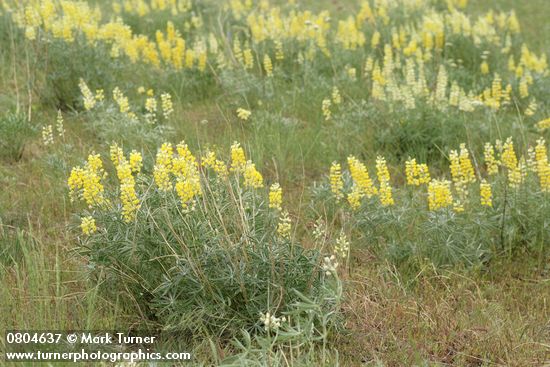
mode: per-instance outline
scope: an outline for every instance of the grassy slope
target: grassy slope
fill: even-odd
[[[349,278],[348,298],[346,310],[350,334],[336,341],[347,364],[375,363],[377,359],[389,365],[406,365],[421,362],[426,356],[435,361],[460,365],[481,365],[489,361],[512,366],[534,365],[548,358],[550,273],[532,275],[533,263],[500,264],[488,273],[476,273],[465,276],[457,272],[435,272],[429,265],[411,281],[401,279],[385,264],[378,264],[365,253],[358,253],[356,266]],[[11,227],[27,228],[28,236],[21,238],[22,250],[18,265],[0,271],[0,329],[21,328],[108,328],[123,321],[116,310],[116,300],[103,300],[96,295],[92,284],[88,284],[82,276],[81,263],[70,251],[73,240],[65,230],[71,219],[64,188],[63,168],[48,160],[36,134],[24,151],[23,159],[16,163],[0,162],[0,215],[7,228],[0,246],[17,245]],[[291,194],[297,201],[302,194],[300,165],[314,160],[306,146],[293,153],[302,157],[291,164],[295,177],[286,177],[287,148],[296,146],[295,142],[270,131],[254,131],[253,135],[246,138],[256,161],[281,162],[267,163],[265,169],[271,177],[280,175],[287,188],[292,183],[297,189]],[[492,0],[479,3],[480,10],[491,7],[515,8],[531,44],[542,50],[550,50],[550,39],[539,35],[550,33],[550,27],[541,9],[549,8],[545,0],[514,1],[509,0]],[[192,123],[177,134],[199,145],[214,141],[221,145],[240,135],[239,131],[230,132],[230,138],[219,138],[216,121],[223,120],[217,105],[211,104],[186,106],[183,118],[188,121],[209,120],[208,124]],[[8,91],[0,100],[0,106],[7,106],[14,102],[14,94],[22,99],[27,98],[25,86],[25,68],[17,69],[15,77],[11,68],[13,60],[9,50],[2,50],[1,90]],[[80,122],[69,120],[66,124],[68,131],[67,141],[75,147],[76,156],[84,156],[94,145],[86,139]],[[38,105],[32,114],[35,122],[54,119],[56,109]],[[271,134],[278,140],[265,147],[265,139],[256,139],[259,134]],[[316,167],[325,167],[332,157],[325,157]]]

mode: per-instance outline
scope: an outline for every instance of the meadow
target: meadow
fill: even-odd
[[[0,0],[0,330],[119,330],[168,335],[156,349],[191,352],[192,361],[166,365],[277,366],[550,366],[550,138],[549,3],[545,0],[363,0],[359,1],[291,0]],[[165,365],[88,362],[81,365]]]

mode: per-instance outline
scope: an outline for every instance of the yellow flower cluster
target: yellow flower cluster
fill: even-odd
[[[450,153],[450,168],[452,180],[457,193],[457,197],[454,206],[455,211],[460,212],[464,210],[464,203],[466,202],[468,194],[468,184],[475,181],[475,175],[472,163],[469,156],[469,152],[464,143],[460,144],[460,154],[453,150]]]
[[[495,153],[493,145],[491,143],[487,142],[484,147],[484,157],[487,169],[487,173],[490,175],[493,175],[498,173],[499,166],[500,162],[495,158]]]
[[[146,118],[147,121],[152,124],[156,123],[157,102],[157,99],[154,97],[147,97],[145,103],[145,110],[147,111]]]
[[[50,145],[54,143],[53,129],[52,125],[47,125],[42,128],[42,138],[44,145]]]
[[[337,238],[334,250],[337,255],[342,258],[347,258],[349,253],[350,248],[350,244],[343,230],[340,233],[339,237]]]
[[[350,204],[351,208],[355,210],[359,208],[361,205],[361,200],[363,196],[360,190],[355,186],[353,186],[352,190],[347,196],[348,203]]]
[[[505,104],[509,104],[511,100],[512,87],[509,83],[503,90],[502,85],[502,80],[499,74],[495,74],[495,75],[490,88],[486,88],[481,94],[479,98],[479,101],[484,103],[487,106],[497,111],[501,106]]]
[[[137,151],[133,149],[127,157],[121,148],[115,143],[110,146],[110,157],[114,165],[119,183],[120,205],[110,205],[104,197],[104,188],[100,181],[106,175],[100,155],[93,153],[89,155],[84,168],[74,167],[68,180],[68,184],[71,191],[71,199],[77,194],[92,208],[101,210],[121,208],[122,219],[127,223],[134,221],[138,216],[141,204],[136,191],[136,179],[134,175],[140,173],[143,163],[143,156]],[[186,143],[182,141],[175,148],[169,143],[162,144],[157,153],[153,175],[154,180],[160,191],[174,191],[185,211],[194,210],[199,203],[198,198],[203,195],[202,176],[203,172],[199,168],[199,164]],[[282,209],[282,199],[283,191],[280,184],[276,183],[270,186],[268,197],[270,208],[276,210],[278,223],[276,230],[279,237],[283,239],[290,239],[292,227],[289,213]],[[250,160],[245,162],[245,166],[242,172],[245,187],[257,188],[263,186],[263,178]],[[225,163],[217,159],[213,152],[208,152],[202,161],[202,166],[210,168],[224,177],[229,174]],[[81,222],[81,229],[85,235],[90,235],[97,231],[95,219],[91,216],[84,216]],[[236,142],[233,147],[240,147]],[[231,183],[225,179],[224,184]]]
[[[273,66],[271,58],[268,54],[265,54],[264,56],[263,63],[265,72],[267,77],[272,77],[273,75]]]
[[[163,113],[164,119],[168,119],[170,115],[174,112],[172,99],[170,94],[168,93],[162,93],[161,96],[161,105]]]
[[[142,164],[143,159],[141,153],[137,152],[136,150],[132,150],[130,153],[129,158],[129,163],[133,174],[134,173],[140,173],[143,163]]]
[[[538,107],[538,105],[536,101],[535,100],[531,100],[528,106],[524,112],[525,115],[528,116],[533,116],[535,113]]]
[[[99,103],[104,101],[104,91],[101,89],[97,90],[95,96],[91,91],[83,79],[80,79],[79,85],[81,92],[85,109],[90,110],[94,108]],[[118,107],[119,112],[134,120],[138,119],[136,113],[131,111],[131,107],[129,99],[119,87],[115,87],[112,92],[112,96],[114,101]],[[158,101],[152,89],[147,90],[144,106],[145,111],[144,118],[146,122],[153,124],[157,122]],[[163,119],[167,119],[174,111],[172,99],[171,95],[168,93],[162,93],[160,96]],[[145,87],[139,87],[137,91],[141,94],[145,93]]]
[[[521,171],[521,167],[518,163],[518,160],[514,150],[513,140],[510,136],[506,141],[502,148],[501,159],[502,164],[508,171],[508,179],[510,187],[515,188],[519,187],[523,179]]]
[[[88,111],[95,107],[96,103],[96,99],[94,95],[91,91],[86,83],[83,79],[80,79],[79,84],[79,88],[83,97],[84,108]]]
[[[173,149],[171,143],[164,143],[158,151],[153,174],[157,185],[161,191],[167,191],[171,190],[173,186],[171,178],[173,175],[176,179],[175,189],[181,200],[183,206],[187,208],[188,204],[196,197],[202,195],[202,190],[200,182],[200,175],[198,162],[191,152],[186,144],[183,142],[176,146],[177,155],[174,155]],[[259,188],[263,186],[263,178],[260,172],[256,169],[255,164],[250,161],[246,161],[244,151],[239,143],[234,143],[231,147],[231,171],[242,173],[244,180],[244,187]],[[218,160],[214,152],[208,152],[202,160],[202,166],[213,169],[220,177],[227,177],[227,167],[222,161]]]
[[[94,218],[90,216],[86,216],[81,218],[81,223],[80,228],[81,226],[82,232],[86,235],[90,235],[96,232],[97,230],[96,223]]]
[[[259,11],[252,11],[252,7],[246,7],[239,1],[235,0],[231,2],[231,10],[235,19],[246,18],[247,24],[251,32],[252,42],[259,43],[270,41],[279,42],[283,40],[305,42],[310,41],[318,47],[324,54],[328,54],[326,34],[330,28],[329,19],[329,13],[325,11],[315,14],[310,11],[297,11],[293,9],[289,13],[284,13],[279,7],[271,6],[260,7]],[[249,14],[245,15],[248,10]]]
[[[550,192],[550,165],[548,161],[547,151],[544,138],[540,138],[537,142],[535,149],[536,169],[542,191],[546,192]]]
[[[167,191],[171,190],[173,186],[170,177],[170,173],[172,169],[172,163],[173,149],[172,144],[168,143],[163,143],[159,149],[157,153],[156,160],[153,171],[154,179],[156,184],[161,191]]]
[[[341,166],[338,162],[333,162],[330,168],[330,184],[331,190],[337,201],[339,201],[343,196],[343,191],[344,183],[342,177],[341,170]]]
[[[120,113],[130,116],[132,116],[130,113],[130,109],[128,97],[125,96],[121,90],[117,87],[113,90],[113,97],[114,101],[118,104]]]
[[[175,189],[177,194],[180,199],[183,208],[193,207],[194,199],[202,194],[202,190],[200,180],[200,175],[196,159],[184,142],[180,142],[176,147],[177,154],[171,159],[172,167],[171,173],[175,176],[176,180]]]
[[[116,0],[112,2],[113,12],[118,13],[124,12],[144,17],[149,14],[153,15],[159,12],[170,11],[171,14],[176,15],[187,12],[191,9],[191,0]]]
[[[469,200],[469,189],[474,182],[479,181],[479,205],[493,207],[492,184],[483,178],[476,179],[476,175],[469,152],[465,145],[461,143],[459,151],[454,150],[450,152],[450,171],[452,180],[439,179],[430,179],[427,165],[419,165],[413,157],[407,160],[405,166],[405,173],[408,185],[419,186],[424,183],[428,183],[428,205],[430,210],[435,210],[452,206],[455,212],[463,212],[466,204]],[[501,165],[506,168],[509,185],[513,188],[517,188],[524,182],[529,171],[537,174],[541,192],[550,192],[550,167],[545,140],[540,138],[535,147],[528,147],[527,158],[523,156],[518,160],[515,153],[512,139],[508,138],[504,144],[500,141],[496,140],[496,150],[501,153],[499,157],[495,157],[495,147],[490,143],[486,143],[484,149],[485,162],[488,176],[497,174]],[[389,175],[385,161],[382,157],[378,157],[376,161],[377,177],[380,185],[378,189],[373,185],[365,166],[354,157],[350,155],[348,163],[353,182],[352,190],[347,195],[347,199],[352,209],[358,209],[361,205],[361,200],[366,196],[379,195],[382,206],[393,205],[392,189],[389,185]],[[340,164],[332,163],[330,170],[329,178],[331,191],[336,198],[343,194],[343,185]]]
[[[46,34],[54,38],[62,39],[69,43],[73,43],[78,36],[83,35],[90,46],[96,46],[101,41],[111,46],[111,57],[115,58],[120,56],[121,52],[133,62],[143,62],[159,68],[161,61],[167,66],[179,69],[185,66],[189,68],[194,67],[196,59],[198,69],[204,71],[206,64],[206,48],[203,40],[199,40],[190,48],[169,20],[167,24],[165,33],[158,30],[154,41],[141,34],[134,34],[129,26],[123,23],[120,17],[116,17],[105,23],[100,22],[104,17],[99,7],[91,8],[89,4],[84,2],[65,0],[25,0],[15,5],[14,17],[18,25],[26,30],[27,39],[35,39],[39,27],[43,28]],[[125,0],[124,10],[136,9],[136,15],[145,16],[149,9],[159,8],[155,3],[168,3],[164,0],[151,0],[151,5],[147,6],[143,0]],[[202,22],[199,17],[194,16],[186,27],[199,26]],[[175,9],[189,9],[189,4],[175,6],[175,0],[171,0],[173,15]],[[116,2],[112,5],[116,13],[120,13],[121,9],[120,3]],[[41,9],[30,17],[29,9]],[[33,6],[21,7],[21,3],[32,3]],[[179,4],[188,0],[178,0]]]
[[[251,115],[251,111],[242,108],[238,108],[236,111],[238,118],[244,121],[247,121]]]
[[[241,147],[239,143],[235,142],[231,147],[231,153],[230,151],[231,159],[231,163],[230,170],[236,172],[243,172],[246,167],[247,164],[244,151],[242,147]]]
[[[516,85],[521,98],[529,98],[529,87],[548,72],[547,56],[535,54],[515,36],[521,30],[515,13],[490,10],[482,15],[467,14],[463,6],[466,0],[447,0],[447,9],[436,6],[432,0],[364,1],[356,13],[332,17],[328,10],[317,11],[296,8],[293,1],[278,6],[263,0],[253,7],[253,1],[235,0],[220,3],[219,8],[246,30],[235,35],[229,49],[219,46],[228,44],[226,39],[205,27],[201,13],[190,0],[117,0],[111,5],[115,15],[102,13],[101,7],[75,0],[3,0],[2,4],[30,40],[45,38],[62,39],[69,43],[84,42],[88,47],[109,46],[113,58],[124,56],[131,62],[140,62],[156,68],[164,67],[176,70],[192,68],[201,71],[239,67],[243,72],[264,70],[267,78],[273,77],[273,64],[285,59],[285,48],[293,48],[296,63],[303,66],[316,58],[328,58],[345,53],[353,60],[364,57],[364,76],[374,99],[411,109],[416,108],[419,101],[431,103],[440,111],[452,107],[465,112],[473,111],[477,105],[497,110],[511,101],[512,85]],[[445,47],[453,46],[448,39],[472,45],[482,61],[478,71],[488,79],[497,66],[492,63],[494,58],[508,59],[508,67],[494,74],[490,83],[481,91],[462,89],[448,68],[464,68],[463,61],[438,57]],[[136,33],[122,19],[127,13],[141,18],[145,24],[151,21],[148,16],[164,10],[172,16],[161,28],[152,31],[153,36]],[[339,104],[339,97],[322,103],[325,120],[331,119],[330,103]],[[349,79],[357,79],[356,65],[347,64],[344,69]],[[92,109],[94,100],[89,93],[84,104]],[[411,13],[411,19],[401,20],[401,12]],[[430,74],[433,69],[437,75],[435,85]],[[502,80],[510,81],[504,86]],[[179,18],[184,13],[185,21]]]
[[[348,195],[348,200],[351,206],[355,209],[359,207],[361,198],[365,196],[370,198],[378,193],[378,192],[372,181],[370,177],[367,169],[365,165],[353,156],[349,156],[347,160],[353,182],[352,193]]]
[[[84,200],[90,208],[104,204],[106,201],[104,197],[104,187],[100,180],[105,176],[105,174],[100,156],[92,153],[88,156],[88,160],[85,165],[84,168],[78,167],[73,168],[68,179],[68,185],[71,192],[71,201],[76,197],[83,198]]]
[[[277,229],[277,232],[280,237],[284,239],[289,239],[291,235],[292,226],[291,225],[291,220],[288,212],[287,211],[283,211],[279,217]]]
[[[453,198],[451,190],[451,182],[447,180],[437,180],[435,179],[429,182],[428,189],[428,204],[430,210],[437,210],[441,208],[445,208],[451,206],[453,203]]]
[[[130,222],[134,220],[140,205],[135,188],[135,179],[132,173],[140,173],[142,162],[142,157],[140,153],[134,150],[130,154],[129,160],[127,160],[121,148],[116,143],[110,146],[110,152],[111,160],[116,170],[120,185],[120,198],[122,205],[122,214],[123,218],[126,222]]]
[[[243,54],[243,58],[244,68],[248,70],[253,68],[254,66],[254,57],[252,51],[248,46],[248,44],[247,42],[247,47],[244,49]]]
[[[540,121],[536,124],[538,128],[538,129],[542,130],[546,130],[546,129],[550,128],[550,117],[545,119],[544,119]]]
[[[263,185],[263,178],[259,171],[256,171],[255,164],[250,161],[247,161],[244,171],[243,175],[244,179],[244,186],[252,188],[261,188]]]
[[[405,163],[405,171],[407,180],[407,184],[411,185],[418,186],[429,183],[430,181],[430,175],[428,167],[426,164],[418,164],[415,158],[409,158]]]
[[[57,113],[56,124],[56,130],[57,132],[60,137],[64,138],[65,134],[64,121],[63,116],[60,110],[59,109]]]
[[[205,155],[201,160],[201,162],[203,167],[212,169],[219,177],[223,178],[227,177],[228,173],[227,167],[225,163],[217,158],[215,152],[209,151]]]
[[[97,89],[96,92],[95,96],[95,100],[99,103],[103,102],[105,97],[104,96],[104,90],[102,89]]]
[[[336,37],[337,42],[341,43],[343,48],[347,50],[354,50],[358,48],[363,46],[366,42],[366,38],[364,33],[363,33],[357,28],[357,24],[355,20],[351,15],[345,20],[339,21],[338,26]]]
[[[119,164],[124,158],[124,153],[122,149],[115,143],[113,143],[110,147],[110,158],[113,163],[115,166]]]
[[[487,61],[485,60],[481,63],[480,68],[480,73],[484,75],[489,74],[489,65]]]
[[[480,184],[480,202],[482,206],[487,206],[492,207],[492,192],[491,185],[484,180],[482,180]]]
[[[325,98],[322,102],[322,112],[325,120],[327,121],[331,119],[332,115],[331,109],[330,109],[332,104],[331,99],[327,98]]]
[[[130,222],[134,220],[140,205],[135,188],[135,181],[130,163],[129,163],[124,156],[117,164],[114,162],[120,184],[120,198],[122,205],[122,215],[125,222]]]
[[[282,189],[278,183],[275,183],[271,185],[269,193],[269,207],[273,209],[280,210],[282,209]]]
[[[337,105],[341,104],[342,102],[342,98],[339,90],[337,86],[334,86],[332,92],[332,102]]]
[[[380,201],[383,206],[387,206],[394,205],[394,201],[392,195],[392,189],[390,183],[390,177],[385,158],[378,156],[376,160],[376,165],[377,175],[380,187],[379,190]]]
[[[171,179],[172,174],[176,180],[175,189],[184,208],[188,208],[189,204],[193,201],[195,197],[202,195],[202,190],[200,182],[200,174],[198,168],[198,163],[186,144],[182,142],[176,146],[177,155],[174,155],[173,149],[171,143],[164,143],[158,151],[154,171],[155,181],[161,191],[167,191],[172,189],[173,185]]]

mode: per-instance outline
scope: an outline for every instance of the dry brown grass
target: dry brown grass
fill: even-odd
[[[375,361],[381,361],[388,366],[418,365],[427,359],[436,365],[471,366],[499,365],[504,366],[542,366],[550,360],[550,279],[547,272],[534,275],[531,264],[508,263],[496,265],[491,273],[466,275],[451,271],[436,271],[428,265],[415,279],[413,284],[404,284],[399,276],[384,265],[377,264],[373,260],[357,267],[348,281],[351,285],[345,306],[348,334],[341,338],[344,356],[351,364],[376,365]]]

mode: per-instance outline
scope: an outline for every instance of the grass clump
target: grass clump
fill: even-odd
[[[0,118],[0,159],[12,163],[21,159],[22,157],[25,144],[32,136],[36,129],[24,116],[11,113],[8,113],[1,117]]]
[[[134,151],[127,158],[118,146],[111,146],[111,155],[120,185],[110,180],[98,155],[91,155],[83,168],[76,167],[69,178],[73,198],[80,196],[90,205],[82,218],[79,250],[86,258],[93,277],[107,294],[125,301],[126,309],[135,311],[146,325],[156,329],[178,331],[184,340],[195,342],[211,338],[224,343],[244,332],[255,335],[280,328],[265,320],[266,313],[279,318],[294,315],[295,307],[306,299],[322,301],[312,301],[319,312],[333,312],[337,301],[326,302],[326,293],[333,288],[324,282],[332,275],[321,268],[320,250],[305,248],[292,234],[290,217],[282,208],[282,193],[276,184],[268,193],[264,187],[263,178],[238,144],[232,146],[230,167],[209,151],[199,163],[184,143],[179,144],[174,152],[171,144],[165,142],[159,150],[152,170],[148,164],[141,168],[141,155]],[[325,334],[329,324],[326,319],[324,325]]]

